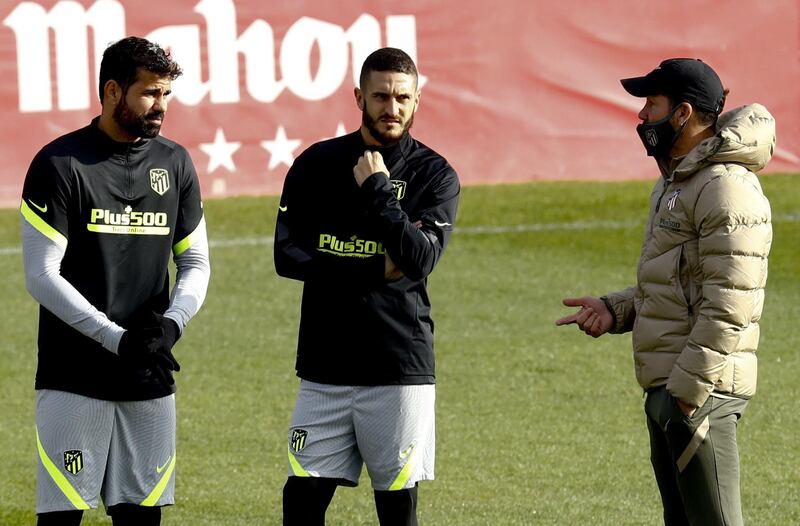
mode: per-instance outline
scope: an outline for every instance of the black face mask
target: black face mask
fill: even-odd
[[[652,156],[658,158],[668,158],[672,147],[684,129],[686,122],[684,122],[678,130],[673,129],[669,121],[680,106],[678,104],[667,116],[660,120],[650,123],[642,123],[638,125],[636,129],[645,148],[648,156]]]

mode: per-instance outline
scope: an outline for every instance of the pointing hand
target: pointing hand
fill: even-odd
[[[579,311],[568,316],[560,318],[556,321],[556,325],[559,326],[575,323],[583,331],[587,334],[596,338],[611,330],[614,321],[613,316],[603,301],[598,298],[588,297],[577,298],[567,298],[562,301],[565,306],[580,307]]]

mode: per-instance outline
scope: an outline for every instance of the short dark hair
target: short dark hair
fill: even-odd
[[[693,106],[694,112],[696,113],[698,121],[703,126],[716,128],[719,115],[724,108],[725,102],[730,90],[724,87],[722,97],[719,106],[719,112],[713,111],[708,111],[697,108],[691,101],[681,101],[677,102],[673,97],[666,96],[669,102],[669,106],[670,110],[682,102],[686,102]]]
[[[171,55],[157,44],[140,37],[130,36],[111,44],[105,51],[102,58],[99,76],[99,94],[101,103],[103,102],[104,88],[108,80],[114,80],[122,87],[123,93],[136,82],[139,68],[143,69],[162,77],[168,77],[173,81],[183,73],[179,65],[172,59]]]
[[[697,114],[698,122],[702,125],[708,127],[715,127],[718,119],[718,114],[714,112],[700,111],[698,109]]]
[[[360,87],[364,87],[367,78],[370,72],[374,71],[383,72],[387,71],[403,73],[419,78],[416,66],[410,56],[403,51],[397,48],[385,47],[372,52],[365,60],[362,66],[359,79]]]

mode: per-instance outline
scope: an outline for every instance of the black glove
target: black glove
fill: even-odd
[[[170,351],[180,336],[180,331],[176,322],[157,313],[151,311],[143,321],[144,327],[128,329],[123,333],[118,349],[119,356],[139,369],[147,369],[158,375],[163,382],[169,385],[174,385],[173,371],[180,371],[180,365]]]
[[[180,370],[180,366],[172,355],[171,350],[180,337],[181,333],[178,324],[173,320],[153,311],[152,316],[155,322],[163,331],[163,335],[162,348],[169,356],[174,365],[173,370],[178,371]]]

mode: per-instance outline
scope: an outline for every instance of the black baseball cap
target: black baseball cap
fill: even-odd
[[[722,111],[725,100],[724,89],[720,79],[714,70],[700,59],[684,58],[673,58],[665,60],[655,69],[646,75],[641,77],[622,79],[621,83],[624,89],[633,96],[642,97],[657,95],[666,95],[676,102],[688,102],[697,109],[718,114]]]

